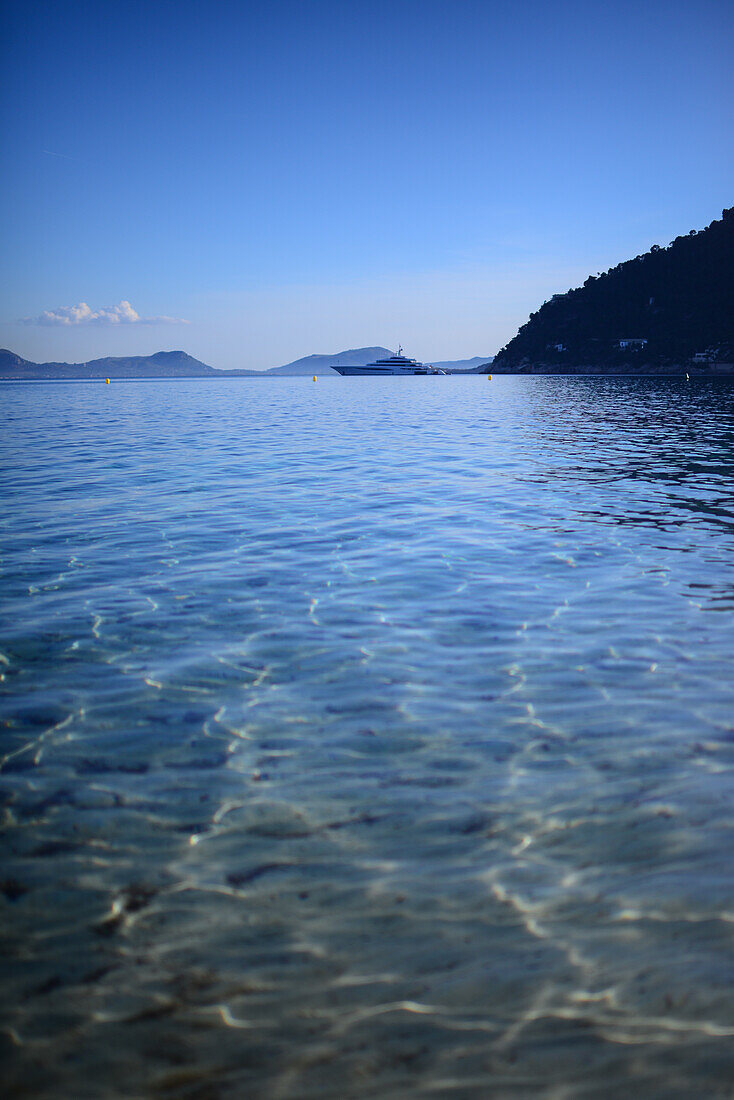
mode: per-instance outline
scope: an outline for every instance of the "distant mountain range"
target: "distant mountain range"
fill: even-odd
[[[0,378],[18,380],[61,379],[148,378],[218,377],[224,374],[239,374],[243,372],[221,372],[201,362],[182,351],[159,352],[149,356],[115,357],[106,357],[83,363],[72,364],[55,362],[39,364],[28,361],[10,351],[2,349],[0,353]]]
[[[649,251],[596,276],[591,275],[581,287],[555,295],[540,308],[496,356],[491,373],[663,373],[672,369],[727,370],[734,361],[734,207],[704,229],[679,236],[666,247],[653,246]]]
[[[95,379],[116,378],[200,378],[335,375],[332,364],[362,365],[391,354],[389,350],[380,346],[348,350],[332,355],[314,354],[281,366],[262,371],[244,370],[219,370],[205,364],[182,351],[161,351],[149,356],[106,357],[75,364],[53,362],[40,364],[29,361],[8,350],[0,350],[0,379],[11,380]],[[475,359],[434,363],[441,369],[475,372],[489,361],[489,357],[475,357]]]

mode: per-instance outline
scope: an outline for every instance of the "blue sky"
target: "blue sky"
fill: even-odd
[[[402,346],[420,359],[448,359],[495,353],[544,299],[595,272],[709,222],[733,203],[732,68],[734,9],[728,0],[620,2],[449,0],[300,0],[118,3],[12,0],[4,5],[2,127],[5,150],[0,344],[32,359],[79,360],[181,347],[214,366],[266,368],[306,354],[367,345]]]

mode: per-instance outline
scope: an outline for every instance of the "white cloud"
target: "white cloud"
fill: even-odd
[[[112,326],[135,324],[139,325],[190,324],[185,320],[166,316],[150,317],[141,317],[128,300],[121,300],[118,305],[93,311],[87,303],[81,302],[75,306],[66,306],[53,310],[45,310],[37,317],[23,319],[23,324],[45,326],[77,326],[81,325]]]

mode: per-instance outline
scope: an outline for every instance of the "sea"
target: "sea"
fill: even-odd
[[[0,1039],[4,1096],[61,1100],[474,1100],[731,1099],[734,1082],[734,384],[677,378],[448,376],[409,378],[297,378],[2,384],[0,795],[2,799]]]

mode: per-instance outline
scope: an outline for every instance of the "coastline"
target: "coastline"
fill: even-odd
[[[601,364],[586,364],[560,367],[556,364],[540,362],[509,367],[489,365],[488,371],[447,371],[446,375],[467,377],[502,376],[547,376],[676,377],[687,374],[692,378],[734,378],[734,363],[712,363],[704,365],[687,363],[659,365],[615,364],[613,370]],[[168,373],[150,374],[102,372],[86,374],[46,373],[0,374],[0,382],[104,382],[106,378],[117,381],[177,381],[231,379],[245,380],[256,379],[282,379],[307,378],[306,375],[273,374],[267,371],[223,370],[215,373],[172,374]],[[330,374],[319,374],[319,378],[330,378]],[[333,376],[338,377],[336,370]]]
[[[704,365],[687,363],[659,365],[651,364],[640,365],[631,363],[625,364],[615,364],[612,369],[600,364],[587,364],[560,367],[556,364],[540,362],[509,367],[494,366],[486,373],[494,375],[574,375],[656,377],[669,377],[687,373],[692,377],[727,377],[734,376],[734,363],[712,363]]]

